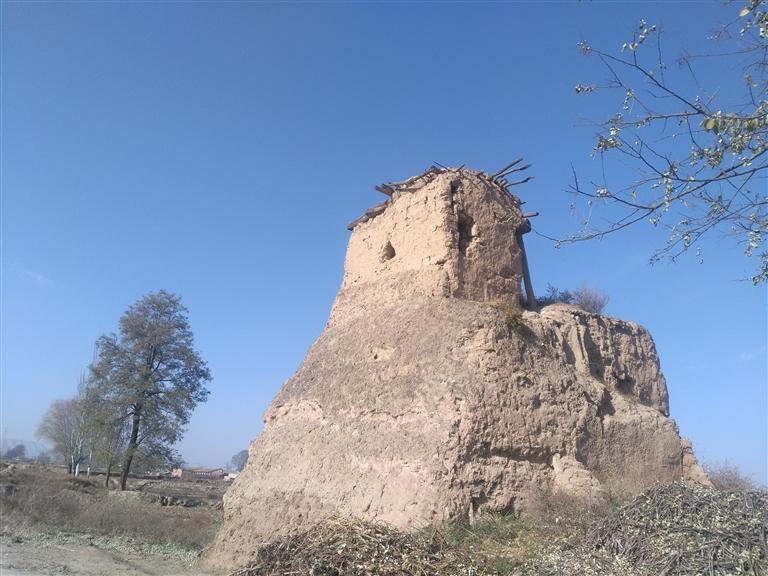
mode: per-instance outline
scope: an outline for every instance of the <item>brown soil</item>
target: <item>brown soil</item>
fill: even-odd
[[[211,572],[203,572],[194,566],[190,566],[181,558],[165,555],[158,551],[153,554],[139,548],[132,548],[117,542],[97,541],[90,537],[81,535],[62,534],[55,536],[28,533],[24,536],[5,534],[0,537],[0,572],[5,576],[48,576],[52,575],[85,576],[109,575],[114,576],[143,576],[147,575],[168,576],[186,575],[213,576]]]

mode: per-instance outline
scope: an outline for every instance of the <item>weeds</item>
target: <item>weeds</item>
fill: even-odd
[[[548,486],[542,486],[532,490],[527,494],[525,512],[525,517],[530,524],[534,525],[539,533],[544,534],[549,538],[562,538],[569,539],[584,535],[594,524],[610,515],[614,508],[613,504],[605,500],[586,500]]]
[[[490,540],[502,544],[508,544],[518,536],[525,526],[524,521],[514,514],[510,512],[508,513],[481,515],[472,526],[466,518],[458,520],[450,525],[445,534],[446,541],[451,545],[472,544]]]
[[[535,334],[525,322],[521,308],[507,301],[499,300],[495,300],[488,303],[493,307],[500,311],[503,317],[506,328],[509,335],[515,334],[523,338],[528,339],[535,338]]]
[[[0,514],[15,525],[47,530],[89,534],[97,536],[122,537],[160,546],[171,544],[200,550],[207,545],[213,535],[220,513],[209,508],[162,507],[155,502],[147,502],[139,492],[109,492],[89,480],[68,476],[58,472],[18,469],[12,477],[2,479],[15,488],[0,496]]]
[[[517,547],[520,537],[530,530],[530,526],[525,520],[510,512],[485,514],[478,517],[472,526],[467,518],[455,521],[448,526],[445,533],[446,542],[453,547],[464,551],[469,554],[482,558],[484,563],[490,570],[506,574],[521,563],[519,551]]]

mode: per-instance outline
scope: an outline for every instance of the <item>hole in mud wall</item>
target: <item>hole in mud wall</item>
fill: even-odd
[[[616,386],[618,390],[622,393],[627,395],[631,395],[634,393],[635,383],[634,379],[628,376],[623,377],[618,379]]]
[[[458,217],[458,239],[459,251],[461,255],[466,255],[466,251],[472,240],[472,232],[473,222],[472,218],[463,212],[459,212]]]
[[[382,250],[380,261],[384,262],[390,260],[395,257],[396,253],[394,248],[391,243],[392,242],[387,241]]]

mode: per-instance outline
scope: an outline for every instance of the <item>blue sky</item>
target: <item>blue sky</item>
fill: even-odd
[[[348,223],[380,198],[373,185],[409,177],[434,162],[496,170],[520,154],[533,164],[534,181],[516,190],[540,215],[534,227],[549,235],[564,235],[578,228],[568,209],[572,165],[587,180],[600,174],[600,162],[590,157],[595,131],[588,122],[610,116],[609,97],[576,95],[574,85],[605,79],[605,71],[575,48],[580,39],[617,51],[641,18],[664,27],[667,53],[705,46],[708,30],[732,15],[717,2],[301,3],[186,3],[6,2],[2,3],[2,429],[6,436],[32,440],[40,417],[53,399],[71,396],[99,335],[116,330],[118,317],[143,294],[163,288],[179,293],[188,307],[196,343],[214,375],[209,401],[197,409],[180,449],[188,462],[221,465],[259,433],[267,404],[322,329],[341,279]],[[751,272],[751,263],[718,235],[704,246],[705,264],[688,257],[675,264],[648,265],[649,255],[664,237],[647,225],[600,241],[560,248],[533,234],[526,239],[535,287],[576,288],[585,283],[610,293],[609,314],[642,322],[654,335],[670,389],[671,413],[704,462],[730,461],[766,482],[766,290],[739,280]],[[611,175],[621,180],[625,169],[617,165]]]

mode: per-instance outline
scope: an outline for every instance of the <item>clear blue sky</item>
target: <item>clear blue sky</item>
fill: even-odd
[[[40,418],[53,399],[72,396],[99,334],[116,330],[118,317],[142,294],[163,288],[179,293],[189,310],[197,345],[214,374],[209,401],[197,409],[180,449],[188,462],[221,465],[259,433],[267,404],[322,329],[341,279],[348,223],[380,198],[372,186],[418,173],[434,162],[494,170],[521,154],[533,164],[534,181],[518,190],[530,209],[542,212],[534,225],[546,234],[563,235],[578,227],[568,211],[571,164],[588,180],[600,172],[599,162],[590,158],[595,133],[585,120],[608,116],[601,99],[575,95],[575,84],[603,80],[605,72],[575,48],[582,38],[607,49],[618,49],[641,17],[664,26],[670,57],[683,46],[696,49],[714,25],[732,15],[717,2],[573,2],[549,3],[194,3],[2,2],[2,433],[31,441]],[[766,290],[738,280],[751,272],[750,262],[720,237],[705,245],[705,264],[688,257],[674,265],[647,265],[651,250],[664,238],[647,226],[601,241],[558,249],[534,234],[527,237],[534,283],[541,293],[549,283],[562,288],[591,284],[611,294],[608,313],[645,324],[655,337],[671,396],[671,412],[703,461],[729,460],[766,482]]]

